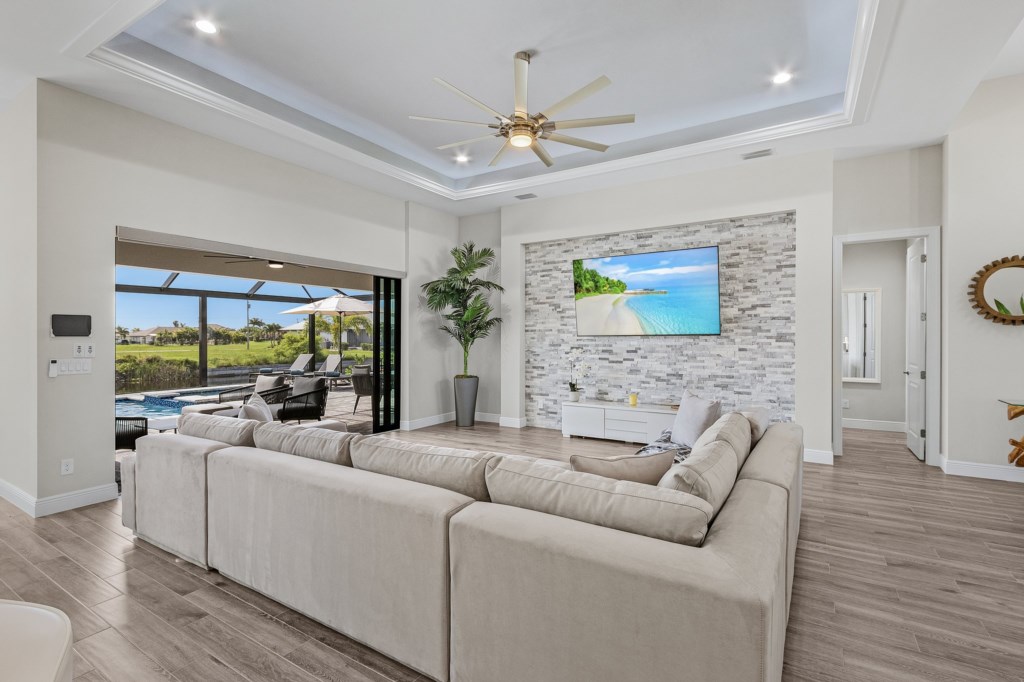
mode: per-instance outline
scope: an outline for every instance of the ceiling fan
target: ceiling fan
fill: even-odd
[[[494,167],[510,148],[530,148],[548,168],[553,165],[553,159],[540,143],[541,139],[603,152],[609,149],[607,145],[561,134],[558,130],[630,123],[636,121],[633,114],[555,121],[550,119],[557,113],[576,104],[608,86],[611,82],[606,76],[602,76],[539,113],[530,116],[527,105],[527,85],[530,56],[529,52],[517,52],[514,57],[514,113],[510,116],[506,116],[440,78],[434,78],[436,82],[497,119],[497,123],[486,123],[419,116],[409,116],[415,120],[462,124],[491,128],[497,131],[484,136],[444,145],[436,149],[442,150],[474,143],[496,137],[506,140],[488,165]]]
[[[214,258],[221,259],[224,264],[261,263],[266,263],[267,267],[274,269],[281,269],[285,267],[286,263],[279,261],[261,258],[249,257],[236,257],[214,254],[203,255],[204,258]],[[288,263],[291,267],[305,268],[306,266]]]

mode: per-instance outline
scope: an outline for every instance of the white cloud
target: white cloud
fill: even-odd
[[[663,260],[659,261],[658,265],[661,266],[669,265],[671,261],[666,259],[667,260]]]
[[[629,283],[632,282],[649,282],[658,278],[663,278],[675,276],[681,276],[706,272],[712,272],[717,270],[717,265],[713,264],[701,265],[653,268],[625,273],[617,277]]]

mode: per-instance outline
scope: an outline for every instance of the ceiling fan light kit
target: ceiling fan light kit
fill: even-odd
[[[444,145],[436,149],[442,150],[464,146],[493,138],[504,138],[504,142],[488,165],[495,167],[509,148],[531,149],[548,168],[554,164],[553,159],[540,143],[542,139],[599,152],[605,152],[610,146],[603,144],[561,134],[556,130],[632,123],[636,120],[633,114],[558,121],[550,120],[556,113],[572,106],[610,85],[611,81],[605,76],[600,77],[539,113],[532,115],[528,113],[528,69],[531,54],[522,50],[514,55],[514,113],[510,116],[505,115],[440,78],[435,78],[436,82],[495,118],[497,123],[486,123],[420,116],[409,116],[414,120],[460,124],[497,129],[495,133]]]

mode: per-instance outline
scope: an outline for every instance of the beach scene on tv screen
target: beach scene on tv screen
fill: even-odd
[[[573,261],[574,292],[578,335],[699,335],[720,333],[718,247],[704,247],[691,249],[578,260]]]

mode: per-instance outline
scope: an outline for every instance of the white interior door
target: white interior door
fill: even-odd
[[[926,372],[926,297],[927,293],[926,280],[927,257],[925,238],[910,240],[907,251],[906,309],[907,313],[906,356],[906,428],[907,446],[920,461],[925,459]]]

